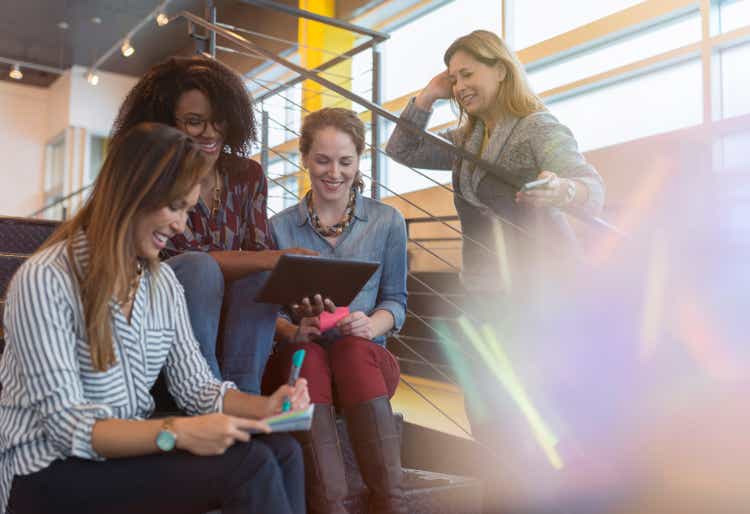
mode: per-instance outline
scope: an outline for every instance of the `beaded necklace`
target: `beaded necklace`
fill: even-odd
[[[354,187],[350,190],[350,196],[342,220],[335,224],[330,226],[326,226],[322,224],[314,208],[311,189],[306,195],[305,198],[312,226],[314,230],[324,237],[336,237],[342,234],[345,229],[350,225],[353,218],[356,198],[356,191]]]
[[[136,269],[136,274],[130,283],[128,291],[126,304],[133,302],[137,293],[142,275],[143,275],[143,266],[140,260],[138,259]]]

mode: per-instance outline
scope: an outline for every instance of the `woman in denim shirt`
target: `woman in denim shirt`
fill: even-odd
[[[266,384],[270,386],[283,382],[287,377],[292,352],[303,347],[307,353],[300,375],[308,379],[312,403],[317,403],[311,432],[303,434],[302,442],[306,465],[307,494],[311,513],[344,513],[347,488],[343,460],[336,430],[334,404],[342,407],[363,478],[371,492],[370,512],[385,513],[406,512],[401,482],[400,444],[389,401],[398,384],[400,372],[396,358],[384,348],[386,336],[401,327],[405,319],[406,291],[406,231],[403,216],[394,208],[361,195],[363,184],[358,170],[359,160],[364,148],[364,126],[354,112],[339,108],[326,108],[311,114],[304,120],[300,141],[300,151],[304,165],[309,170],[312,190],[297,204],[271,218],[271,232],[279,248],[300,247],[314,250],[324,257],[377,261],[382,264],[349,306],[349,313],[337,322],[334,328],[321,333],[320,318],[303,318],[297,325],[281,317],[277,323],[277,337],[282,343],[266,370]]]

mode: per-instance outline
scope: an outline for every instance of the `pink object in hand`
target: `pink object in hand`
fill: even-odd
[[[327,311],[322,312],[320,315],[320,332],[322,333],[334,328],[337,322],[348,315],[349,315],[350,311],[348,306],[343,307],[337,307],[334,313],[330,313]]]

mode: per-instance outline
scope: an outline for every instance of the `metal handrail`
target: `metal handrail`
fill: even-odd
[[[65,196],[59,198],[52,203],[42,207],[43,208],[38,209],[27,216],[33,218],[46,211],[61,204],[69,199],[81,194],[92,187],[93,187],[93,182]]]
[[[241,47],[259,54],[266,58],[278,63],[298,74],[302,80],[308,79],[318,83],[380,116],[396,124],[401,128],[418,137],[424,138],[441,148],[474,164],[478,167],[492,173],[500,182],[519,190],[524,184],[523,179],[507,176],[492,163],[461,147],[456,146],[451,142],[425,130],[411,122],[400,118],[376,103],[367,100],[305,68],[286,59],[252,42],[237,34],[218,25],[209,22],[189,12],[183,11],[176,16],[183,17],[188,21],[222,36],[230,40]],[[583,221],[597,226],[607,231],[615,233],[620,236],[627,236],[624,232],[603,219],[570,209],[567,213]],[[270,6],[266,0],[242,0],[252,4]],[[282,10],[291,9],[285,6],[281,9],[281,4],[272,3]],[[325,18],[325,23],[329,23],[330,18]]]

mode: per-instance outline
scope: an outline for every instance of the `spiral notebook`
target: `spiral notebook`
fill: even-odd
[[[269,426],[273,432],[305,431],[310,430],[314,409],[314,404],[310,404],[306,409],[296,411],[286,412],[263,419]],[[249,433],[263,433],[260,430],[252,429]]]

